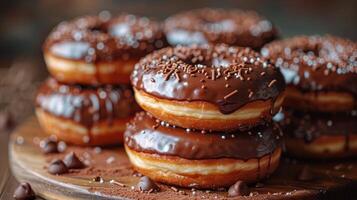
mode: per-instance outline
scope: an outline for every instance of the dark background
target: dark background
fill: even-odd
[[[103,10],[109,10],[112,14],[126,12],[162,19],[171,14],[187,9],[206,7],[235,8],[255,10],[274,22],[278,27],[283,37],[301,34],[323,34],[327,33],[349,38],[353,40],[357,40],[357,0],[316,0],[312,1],[294,0],[195,0],[188,1],[182,0],[111,0],[24,0],[20,1],[8,0],[1,0],[0,8],[0,113],[10,113],[14,121],[20,121],[32,113],[32,99],[38,85],[47,75],[41,53],[41,46],[46,36],[55,25],[62,21],[78,16],[88,14],[97,14]]]

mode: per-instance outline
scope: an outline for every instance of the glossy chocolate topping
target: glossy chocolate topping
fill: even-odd
[[[342,91],[347,92],[357,97],[357,43],[349,40],[331,36],[299,36],[288,39],[273,42],[262,48],[261,52],[264,57],[270,58],[273,63],[278,67],[280,67],[287,83],[295,86],[303,91]]]
[[[212,46],[208,45],[194,46],[189,47],[179,46],[173,48],[169,47],[155,52],[146,56],[136,65],[131,77],[133,86],[137,89],[158,97],[163,98],[181,101],[206,101],[217,105],[222,113],[227,114],[231,113],[247,103],[252,101],[274,99],[285,89],[284,79],[278,68],[270,64],[257,53],[249,48],[231,47],[224,45],[220,45]]]
[[[83,125],[90,126],[94,123],[103,120],[109,121],[120,118],[125,118],[133,115],[138,109],[138,107],[134,100],[133,93],[129,85],[108,86],[92,87],[88,86],[70,85],[61,84],[51,77],[39,88],[36,98],[36,106],[55,116],[73,120]]]
[[[303,139],[307,142],[312,142],[317,138],[322,135],[343,135],[347,136],[350,134],[357,134],[357,111],[353,111],[344,113],[323,113],[303,112],[288,110],[284,112],[283,116],[279,122],[286,136],[296,138]]]
[[[188,159],[204,159],[227,158],[233,158],[247,160],[253,158],[259,158],[272,153],[280,144],[279,138],[281,133],[279,128],[275,126],[260,126],[249,131],[243,132],[238,131],[229,133],[216,132],[208,133],[203,133],[199,131],[185,129],[173,126],[158,120],[146,113],[142,112],[137,114],[135,118],[129,124],[125,133],[125,144],[130,148],[136,151],[166,155],[177,156]]]
[[[214,9],[204,8],[206,9],[200,9],[182,12],[168,18],[165,22],[165,31],[168,42],[173,46],[179,44],[183,45],[198,44],[205,44],[209,43],[214,44],[223,43],[236,46],[250,47],[256,49],[261,48],[264,44],[273,40],[277,37],[277,31],[271,22],[259,15],[253,11],[232,10]]]
[[[110,62],[118,59],[127,60],[132,58],[137,59],[156,49],[162,48],[167,45],[165,37],[161,28],[160,24],[147,18],[125,14],[114,17],[88,16],[77,18],[73,20],[60,23],[51,33],[44,44],[44,51],[48,51],[57,56],[69,59],[78,60],[83,60],[90,63],[98,61]]]

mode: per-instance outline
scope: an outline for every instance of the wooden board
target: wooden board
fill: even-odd
[[[177,192],[169,186],[160,185],[162,191],[158,193],[144,194],[131,189],[137,182],[138,178],[132,170],[124,151],[121,147],[103,149],[99,156],[107,156],[113,157],[114,162],[110,164],[101,163],[101,169],[89,168],[86,173],[80,172],[76,172],[59,176],[55,176],[48,173],[45,168],[51,158],[41,153],[39,148],[36,144],[38,141],[46,136],[42,131],[35,118],[31,118],[13,132],[9,145],[10,160],[12,171],[16,178],[21,181],[26,181],[30,183],[38,195],[47,199],[144,199],[171,198],[175,199],[180,198],[186,199],[203,198],[217,198],[221,199],[227,197],[227,191],[194,191],[187,189],[179,189],[182,193]],[[322,162],[307,162],[317,179],[309,182],[296,180],[297,175],[306,162],[284,159],[276,173],[265,182],[263,187],[250,186],[254,199],[292,199],[298,197],[305,199],[315,199],[317,194],[341,190],[340,194],[346,194],[346,199],[348,199],[347,195],[356,195],[357,186],[355,181],[357,178],[357,165],[356,161]],[[93,176],[89,173],[96,170],[96,173],[103,173],[102,177],[105,181],[102,183],[92,182]],[[125,187],[114,185],[108,181],[113,179],[124,184]],[[80,152],[82,147],[69,147],[72,150]],[[98,161],[97,155],[91,154],[93,162]],[[110,169],[115,175],[109,174]]]

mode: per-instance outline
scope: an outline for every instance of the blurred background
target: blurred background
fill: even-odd
[[[47,75],[41,52],[41,46],[46,36],[57,23],[77,16],[89,14],[97,14],[101,11],[105,10],[109,11],[114,15],[121,12],[125,12],[142,15],[159,19],[163,19],[169,15],[184,10],[205,7],[235,8],[255,10],[274,22],[279,29],[282,36],[286,37],[299,34],[331,34],[352,39],[356,42],[357,36],[357,0],[351,0],[236,0],[193,0],[187,1],[179,0],[74,0],[1,0],[0,5],[0,129],[14,124],[21,121],[33,113],[33,96],[39,84]]]

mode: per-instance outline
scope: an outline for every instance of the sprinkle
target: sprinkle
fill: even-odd
[[[211,79],[214,80],[215,80],[215,71],[216,70],[212,69],[211,70],[212,75],[211,73]]]
[[[272,87],[273,85],[277,80],[275,79],[271,81],[268,85],[268,87]]]
[[[107,164],[110,164],[114,162],[115,160],[116,159],[112,156],[110,156],[106,161]]]
[[[238,90],[235,90],[225,96],[224,97],[225,101],[226,100],[237,93],[238,93]]]
[[[178,80],[179,83],[180,81],[180,75],[179,77],[178,72],[173,73],[175,74],[176,80]]]
[[[127,186],[126,185],[115,180],[110,180],[110,183],[116,185],[123,187]]]
[[[178,192],[178,189],[177,188],[172,186],[172,187],[169,188],[175,192]]]
[[[170,79],[168,78],[170,78],[172,74],[175,70],[174,69],[172,70],[168,73],[165,75],[164,80],[166,81]]]

